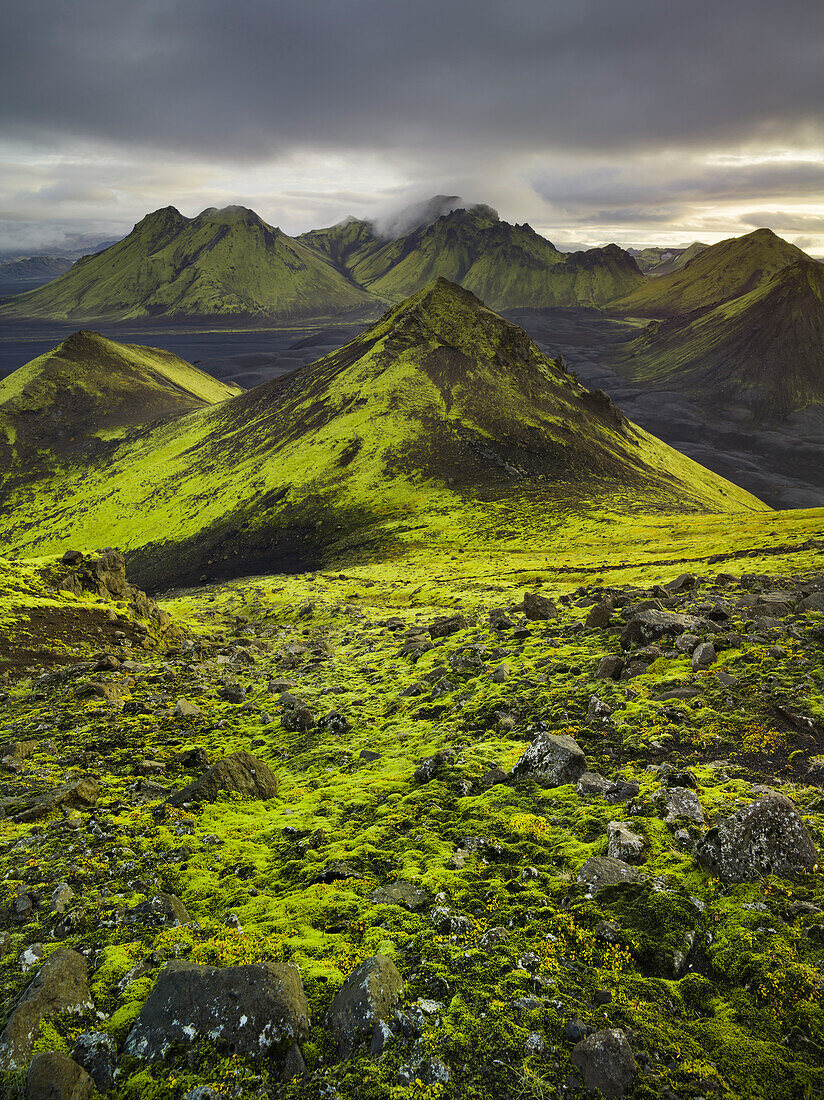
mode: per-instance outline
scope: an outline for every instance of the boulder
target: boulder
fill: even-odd
[[[642,862],[644,857],[644,838],[632,830],[626,822],[620,821],[612,821],[607,824],[608,847],[607,853],[609,857],[629,864],[637,864]]]
[[[188,924],[191,919],[182,901],[175,895],[161,893],[145,900],[131,909],[126,916],[127,921],[139,923],[144,926],[157,927],[173,927],[183,924]]]
[[[104,1093],[110,1091],[116,1080],[118,1059],[117,1045],[112,1036],[101,1032],[88,1032],[79,1036],[72,1052],[72,1057],[90,1076],[99,1092]]]
[[[634,867],[619,859],[608,856],[595,856],[587,860],[580,869],[577,878],[578,883],[587,886],[589,895],[597,894],[601,889],[607,886],[641,881],[643,877]]]
[[[579,795],[600,795],[605,793],[613,787],[613,782],[597,773],[585,771],[580,777],[577,783],[576,790]]]
[[[575,782],[586,770],[586,761],[583,751],[574,739],[566,735],[556,735],[541,733],[529,746],[513,768],[512,773],[514,777],[528,777],[533,779],[540,785],[546,787],[555,787],[566,783]]]
[[[99,785],[93,777],[85,777],[78,780],[58,786],[36,798],[34,802],[16,815],[14,820],[23,823],[36,820],[59,808],[68,809],[90,810],[96,805],[99,794]]]
[[[634,613],[621,633],[621,645],[625,650],[638,645],[646,645],[664,636],[673,637],[686,633],[698,633],[702,624],[700,619],[687,615],[664,611],[653,607]]]
[[[316,721],[313,712],[303,701],[296,699],[291,699],[286,702],[281,718],[281,726],[288,732],[306,732],[314,727]]]
[[[680,819],[687,819],[699,824],[704,824],[704,815],[696,792],[688,787],[680,786],[671,786],[663,789],[652,796],[664,804],[665,810],[664,820],[669,825],[673,825]]]
[[[621,1029],[607,1029],[595,1033],[577,1043],[572,1052],[572,1061],[582,1074],[584,1085],[590,1092],[598,1092],[608,1100],[617,1100],[630,1088],[638,1072],[636,1062],[629,1044]]]
[[[728,882],[754,881],[767,874],[788,878],[801,871],[811,871],[816,864],[816,851],[810,834],[792,800],[778,794],[773,794],[756,801],[735,813],[720,825],[709,830],[698,844],[696,853],[699,863],[711,873]]]
[[[43,964],[16,1004],[0,1038],[0,1070],[19,1069],[26,1065],[31,1055],[41,1019],[68,1014],[78,1014],[93,1008],[88,982],[87,964],[82,955],[70,949],[58,948]]]
[[[597,679],[618,679],[624,668],[624,661],[620,656],[608,654],[602,657],[597,667],[595,675]]]
[[[173,710],[174,717],[202,717],[202,712],[199,706],[184,698],[179,698]]]
[[[707,669],[715,662],[717,655],[713,644],[708,642],[700,644],[694,649],[692,657],[692,667],[693,671],[698,671]]]
[[[798,610],[803,613],[814,612],[824,612],[824,591],[820,591],[812,594],[800,600],[798,604]]]
[[[37,1053],[28,1067],[25,1089],[25,1100],[86,1100],[92,1096],[94,1089],[93,1081],[83,1068],[65,1054],[53,1051]]]
[[[308,1004],[297,968],[289,964],[269,963],[220,968],[173,959],[162,971],[126,1039],[124,1053],[151,1063],[161,1059],[172,1045],[207,1039],[240,1055],[262,1056],[272,1052],[283,1056],[294,1043],[305,1039],[310,1025]]]
[[[606,597],[594,605],[590,610],[586,620],[586,626],[589,628],[605,628],[609,623],[615,607],[614,600],[610,597]]]
[[[410,882],[402,880],[398,880],[390,884],[376,888],[369,897],[373,904],[388,904],[402,906],[412,911],[420,909],[428,902],[428,895],[426,891]]]
[[[224,758],[207,770],[201,777],[167,799],[168,805],[177,806],[190,802],[215,801],[222,792],[240,794],[243,798],[264,800],[274,797],[277,792],[277,778],[266,764],[245,751],[239,751]]]
[[[525,592],[523,599],[523,610],[526,617],[531,620],[548,620],[557,617],[557,607],[553,600],[538,593],[530,592]]]
[[[429,626],[428,631],[431,638],[438,638],[445,637],[466,629],[468,624],[465,618],[461,613],[448,616],[443,616],[438,618]]]
[[[333,1001],[326,1015],[326,1025],[338,1044],[338,1057],[347,1058],[361,1040],[371,1040],[376,1027],[391,1018],[403,995],[403,981],[393,961],[384,955],[376,955],[362,962],[345,982]]]

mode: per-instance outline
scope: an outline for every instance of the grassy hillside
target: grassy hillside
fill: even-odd
[[[719,410],[719,403],[750,407],[757,419],[781,418],[810,405],[824,403],[824,268],[813,260],[804,260],[782,269],[773,279],[742,296],[708,311],[650,324],[636,340],[620,347],[615,367],[638,383],[657,385],[686,392]]]
[[[680,270],[646,282],[613,303],[613,308],[627,315],[666,317],[716,305],[747,293],[770,281],[775,274],[790,265],[809,258],[801,250],[785,241],[768,229],[760,229],[741,237],[729,239],[703,249]]]
[[[353,279],[374,293],[395,301],[415,292],[437,275],[460,284],[497,309],[533,306],[572,305],[599,306],[642,282],[642,278],[632,258],[615,246],[564,255],[528,225],[511,225],[500,220],[494,210],[484,205],[464,210],[457,210],[405,236],[385,243],[379,248],[372,247],[367,254],[353,257],[349,267]]]
[[[138,578],[156,583],[163,575],[196,576],[206,567],[229,574],[347,553],[369,553],[369,547],[403,547],[407,532],[418,527],[429,537],[493,529],[503,517],[550,530],[561,514],[590,510],[735,511],[764,508],[754,497],[713,475],[625,420],[603,394],[589,393],[535,347],[524,332],[487,309],[467,291],[440,279],[386,314],[376,325],[340,350],[299,371],[216,406],[163,423],[112,445],[93,465],[71,466],[58,450],[52,474],[8,490],[0,536],[14,551],[46,552],[72,541],[87,545],[112,542],[131,551]]]
[[[629,250],[642,272],[651,277],[655,277],[681,270],[689,261],[711,246],[695,241],[688,246],[675,248],[663,247],[650,247],[639,250]]]
[[[354,285],[315,252],[262,221],[253,211],[240,207],[206,210],[190,220],[171,207],[147,215],[125,239],[104,251],[78,262],[68,273],[42,288],[20,295],[0,308],[0,317],[61,319],[89,321],[149,317],[273,320],[289,320],[364,312],[375,308],[371,296]]]
[[[494,309],[552,306],[601,306],[641,284],[643,279],[634,261],[616,245],[574,253],[562,253],[528,225],[512,225],[501,220],[491,206],[477,205],[467,209],[457,209],[402,236],[388,240],[379,237],[369,223],[352,219],[333,227],[302,235],[301,240],[323,253],[356,282],[376,295],[395,302],[417,291],[437,276],[466,287]]]
[[[126,430],[171,415],[178,415],[237,396],[241,390],[211,377],[169,352],[137,345],[121,344],[92,332],[77,332],[47,354],[37,358],[0,381],[0,453],[4,468],[23,471],[31,464],[37,464],[44,453],[53,457],[83,451],[89,444],[121,436]]]

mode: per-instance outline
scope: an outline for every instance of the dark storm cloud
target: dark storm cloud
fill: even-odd
[[[262,161],[301,146],[450,151],[462,158],[475,149],[614,149],[693,145],[771,136],[781,141],[790,129],[819,128],[824,110],[821,49],[824,38],[824,5],[818,0],[668,0],[509,0],[232,0],[6,0],[0,42],[0,93],[6,134],[20,141],[61,135]]]

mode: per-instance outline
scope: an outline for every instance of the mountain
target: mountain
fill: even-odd
[[[782,269],[768,282],[714,309],[651,323],[635,341],[621,347],[614,365],[627,377],[639,383],[685,392],[707,404],[715,415],[724,404],[748,408],[757,420],[780,419],[809,406],[824,404],[824,267],[807,258]]]
[[[501,220],[495,210],[483,204],[464,209],[456,209],[395,239],[381,239],[368,222],[344,223],[332,229],[304,235],[301,240],[331,256],[353,280],[374,294],[395,302],[415,292],[438,275],[464,286],[496,309],[556,306],[600,306],[642,284],[643,277],[631,256],[616,246],[564,254],[528,225],[513,225]]]
[[[51,280],[67,272],[73,266],[73,261],[65,257],[39,255],[16,260],[0,263],[0,284],[9,285],[16,283],[30,283],[36,281],[41,284]]]
[[[374,311],[374,298],[341,275],[315,251],[285,235],[245,208],[208,209],[190,220],[170,206],[146,216],[126,238],[102,252],[78,261],[69,272],[41,289],[25,293],[0,307],[0,317],[64,319],[90,321],[138,318],[238,319],[289,321],[308,318]]]
[[[655,279],[649,279],[635,290],[611,303],[614,310],[629,315],[656,317],[666,317],[716,305],[747,293],[768,282],[775,274],[791,264],[810,259],[804,252],[767,229],[760,229],[741,237],[728,239],[703,249],[681,269]]]
[[[371,553],[382,547],[402,551],[405,530],[417,528],[461,542],[477,530],[494,531],[509,510],[513,522],[551,525],[553,516],[599,508],[672,512],[762,510],[761,502],[690,461],[626,420],[603,393],[586,391],[557,363],[545,357],[521,329],[493,313],[467,291],[440,278],[391,310],[351,343],[308,366],[220,404],[151,426],[115,442],[96,460],[71,464],[56,450],[52,468],[25,486],[10,486],[0,520],[0,537],[13,551],[42,552],[74,542],[115,545],[128,549],[135,575],[149,585],[196,578],[206,569],[228,574],[327,560],[330,555]]]
[[[648,247],[644,249],[627,249],[645,275],[655,277],[680,270],[692,259],[711,246],[696,241],[688,246],[678,247]]]
[[[72,335],[51,352],[39,357],[0,381],[0,460],[5,468],[17,470],[39,466],[44,451],[63,458],[68,454],[87,453],[90,445],[99,449],[105,440],[116,438],[133,428],[163,417],[184,413],[234,397],[242,391],[237,387],[221,383],[169,352],[140,346],[121,344],[89,331]]]

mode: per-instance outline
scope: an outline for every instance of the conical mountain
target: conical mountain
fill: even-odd
[[[636,289],[615,301],[612,308],[627,315],[654,317],[668,317],[718,305],[747,293],[770,281],[774,275],[790,265],[809,258],[804,252],[767,229],[760,229],[741,237],[728,239],[701,250],[681,269],[654,279],[648,279]]]
[[[742,296],[706,312],[653,323],[635,340],[621,349],[615,366],[626,376],[637,382],[686,392],[719,414],[726,406],[747,407],[758,421],[780,419],[813,404],[824,404],[824,266],[806,258],[783,269],[768,282]]]
[[[169,352],[141,346],[121,344],[95,333],[82,331],[73,334],[52,351],[38,357],[0,381],[0,460],[4,467],[38,466],[43,455],[55,457],[82,451],[123,434],[127,430],[164,417],[182,414],[239,395],[240,388],[222,383]]]
[[[408,529],[429,532],[425,537],[462,539],[500,524],[501,509],[514,509],[519,525],[551,525],[553,516],[597,508],[664,511],[720,511],[764,508],[756,499],[677,453],[623,418],[604,394],[587,392],[558,364],[545,357],[521,329],[488,310],[470,293],[440,278],[398,306],[351,343],[315,363],[226,402],[162,423],[124,440],[99,462],[76,469],[56,460],[53,473],[21,491],[30,507],[19,509],[13,492],[0,520],[0,535],[9,548],[33,552],[77,542],[114,544],[130,550],[135,574],[146,584],[197,577],[205,569],[233,573],[302,565],[334,555],[402,548]]]
[[[601,306],[645,282],[633,258],[616,246],[564,254],[527,224],[513,225],[501,220],[495,210],[485,204],[456,209],[393,240],[381,240],[366,222],[343,223],[332,229],[305,235],[300,239],[332,256],[354,281],[376,295],[394,302],[416,292],[437,276],[465,286],[495,309],[556,306]]]
[[[262,220],[255,212],[242,207],[208,209],[190,220],[170,206],[145,217],[126,238],[106,250],[77,262],[69,272],[42,288],[20,295],[0,308],[2,317],[65,319],[83,321],[146,318],[288,320],[374,312],[374,300],[313,251]]]

